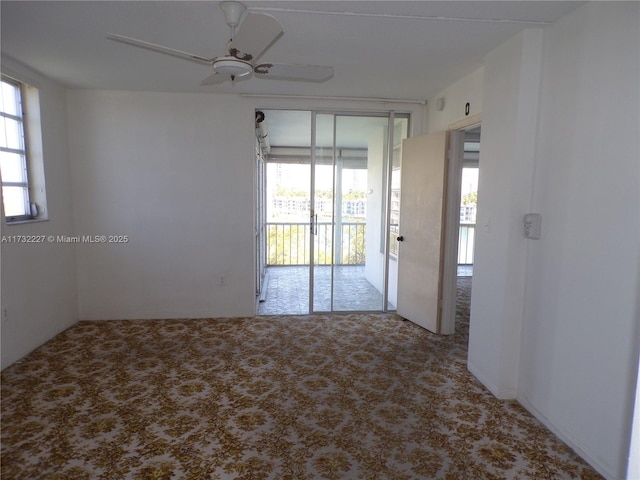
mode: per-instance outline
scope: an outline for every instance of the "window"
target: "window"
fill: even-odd
[[[41,152],[41,141],[39,119],[39,101],[37,89],[29,86],[2,75],[0,83],[0,173],[2,180],[2,196],[6,223],[32,220],[38,217],[44,218],[44,174],[42,164],[34,165],[34,161],[28,156],[30,147],[35,147],[34,151]],[[26,117],[32,112],[35,123]]]

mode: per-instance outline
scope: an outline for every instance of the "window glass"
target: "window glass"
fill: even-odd
[[[0,147],[18,150],[23,150],[22,133],[22,122],[20,121],[9,118],[3,118],[3,134],[0,138]]]
[[[2,186],[2,192],[6,217],[11,217],[22,216],[26,214],[28,204],[28,200],[25,196],[25,188],[14,186]]]
[[[9,115],[18,116],[20,102],[19,90],[16,89],[16,85],[7,82],[3,79],[0,90],[1,93],[0,98],[0,107],[1,111]]]
[[[22,100],[20,83],[2,77],[0,84],[1,109],[0,114],[0,171],[2,178],[2,193],[5,216],[9,222],[17,220],[31,219],[31,210],[29,196],[29,176],[24,139],[24,120],[22,114],[23,109],[21,105]]]
[[[0,152],[0,167],[1,169],[3,182],[15,182],[26,183],[26,170],[24,162],[24,155],[16,153],[6,152]]]

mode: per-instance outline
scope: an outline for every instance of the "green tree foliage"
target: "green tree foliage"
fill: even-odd
[[[309,265],[310,254],[308,244],[309,228],[308,224],[288,224],[272,224],[268,226],[267,237],[267,265]],[[343,264],[361,265],[365,264],[365,249],[366,225],[362,223],[343,225],[342,240],[342,251],[339,256]],[[333,260],[333,233],[331,225],[319,224],[318,229],[318,234],[313,237],[315,246],[315,264],[322,265],[330,265]]]
[[[462,197],[462,205],[477,205],[478,193],[476,192],[472,192],[467,194]]]
[[[268,225],[268,246],[267,250],[268,254],[267,263],[270,265],[302,265],[309,264],[309,253],[306,242],[307,229],[306,225],[288,224]]]

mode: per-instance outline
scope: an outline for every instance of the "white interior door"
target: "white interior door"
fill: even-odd
[[[398,295],[397,314],[435,333],[441,333],[443,256],[444,197],[446,188],[448,132],[440,132],[411,138],[404,140],[402,148],[402,163],[398,267]]]

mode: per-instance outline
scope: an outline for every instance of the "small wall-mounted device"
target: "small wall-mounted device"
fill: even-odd
[[[540,214],[531,213],[523,215],[523,234],[525,238],[536,239],[540,239],[541,235],[541,222],[542,218]]]

